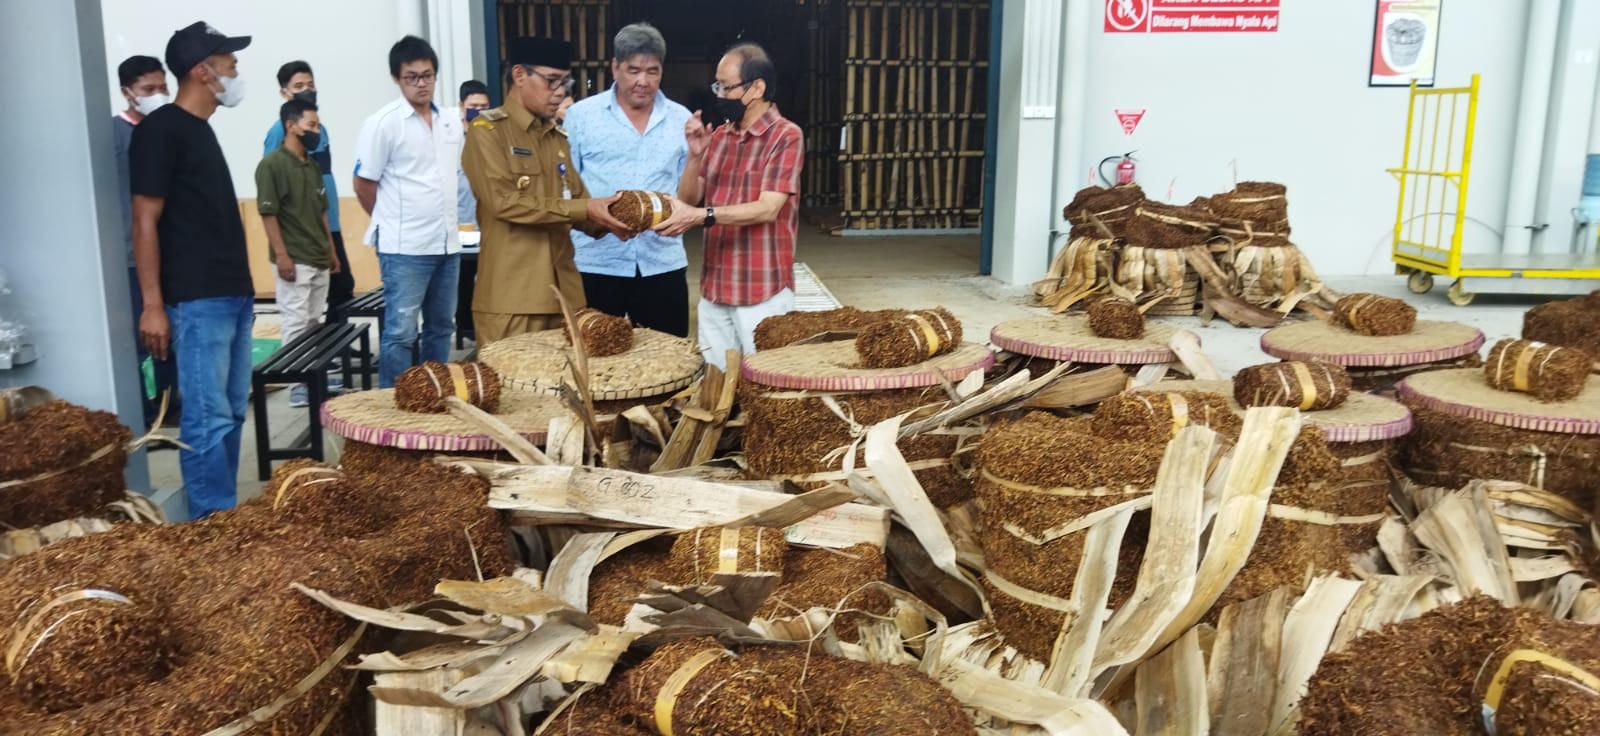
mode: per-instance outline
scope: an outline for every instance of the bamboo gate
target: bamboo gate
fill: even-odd
[[[751,5],[713,0],[680,0],[681,7],[697,16],[721,12],[739,17],[725,39],[688,39],[659,22],[671,48],[719,49],[739,35],[763,43],[773,53],[783,79],[778,102],[785,115],[803,126],[806,150],[801,196],[808,218],[830,231],[977,227],[981,216],[984,130],[988,100],[989,0],[798,0]],[[573,71],[580,89],[592,94],[611,85],[609,65],[611,37],[623,24],[673,11],[672,3],[644,3],[639,0],[500,0],[497,27],[500,45],[521,34],[567,38],[575,47]]]

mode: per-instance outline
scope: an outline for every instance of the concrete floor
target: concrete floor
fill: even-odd
[[[978,274],[979,240],[976,236],[907,237],[829,237],[803,225],[796,259],[809,265],[823,283],[842,303],[866,309],[945,306],[962,320],[968,340],[986,339],[992,325],[1007,320],[1044,313],[1029,304],[1031,293],[1027,285],[1008,285]],[[1391,276],[1327,277],[1329,286],[1343,292],[1368,291],[1407,299],[1418,308],[1420,318],[1465,322],[1481,329],[1489,341],[1519,335],[1523,311],[1543,298],[1480,296],[1470,307],[1454,307],[1445,299],[1443,282],[1433,293],[1419,296],[1407,293],[1402,277]],[[1219,319],[1203,328],[1197,318],[1161,318],[1188,327],[1200,336],[1206,353],[1224,374],[1271,359],[1259,350],[1260,329],[1236,328]],[[287,391],[274,391],[269,398],[268,409],[275,445],[286,445],[306,428],[305,410],[287,407]],[[260,490],[254,448],[254,418],[245,424],[239,480],[240,500],[254,497]],[[149,453],[152,483],[168,495],[182,484],[175,451],[165,450]],[[690,241],[690,302],[695,300],[700,263],[698,242]],[[258,314],[258,332],[276,331],[276,313]],[[339,442],[330,436],[324,446],[329,460],[337,462]]]

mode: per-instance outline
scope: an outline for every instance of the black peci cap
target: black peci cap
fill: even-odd
[[[530,37],[519,37],[510,40],[507,45],[506,56],[506,63],[566,69],[570,67],[572,62],[572,47],[570,43],[554,39]]]
[[[251,37],[229,37],[202,21],[198,21],[175,32],[166,46],[165,58],[168,69],[177,77],[182,78],[197,65],[212,55],[231,53],[244,49],[251,43]]]

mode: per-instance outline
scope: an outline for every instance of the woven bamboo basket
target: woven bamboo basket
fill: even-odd
[[[1401,465],[1405,472],[1424,484],[1456,488],[1475,478],[1516,481],[1555,492],[1585,509],[1596,510],[1600,496],[1600,380],[1592,377],[1578,397],[1568,402],[1546,403],[1522,393],[1499,391],[1489,387],[1481,369],[1457,369],[1413,375],[1399,385],[1399,396],[1416,414],[1417,428],[1402,446]]]
[[[1410,410],[1399,402],[1372,394],[1351,393],[1345,403],[1333,409],[1303,412],[1302,416],[1306,424],[1320,429],[1330,446],[1357,444],[1398,439],[1412,431],[1413,422]],[[1242,415],[1243,409],[1232,397],[1232,383],[1228,381],[1175,380],[1165,381],[1136,388],[1136,392],[1202,391],[1219,394],[1228,398],[1231,407]]]
[[[1136,366],[1177,361],[1177,356],[1169,346],[1176,329],[1164,324],[1149,321],[1141,338],[1127,340],[1099,337],[1090,328],[1088,319],[1084,314],[1020,319],[999,323],[991,330],[990,339],[994,345],[1009,352],[1056,361],[1096,364],[1114,364]]]
[[[993,365],[994,355],[981,345],[966,343],[953,352],[918,365],[888,369],[858,369],[853,341],[839,341],[786,347],[752,354],[743,362],[739,401],[748,418],[744,434],[746,460],[751,477],[790,480],[809,488],[844,480],[851,471],[860,471],[860,451],[850,452],[869,425],[914,409],[938,404],[947,399],[939,378],[954,381]],[[933,502],[940,506],[956,505],[971,497],[971,483],[954,464],[961,437],[948,434],[929,434],[902,440],[898,446]],[[856,466],[845,467],[854,454]]]
[[[1387,391],[1406,376],[1421,372],[1481,363],[1477,355],[1484,342],[1484,335],[1476,328],[1458,323],[1418,320],[1413,331],[1405,335],[1385,336],[1362,335],[1340,326],[1320,321],[1303,322],[1274,328],[1263,334],[1260,340],[1261,349],[1268,354],[1286,360],[1317,360],[1343,366],[1349,371],[1354,389],[1360,391]]]
[[[321,412],[323,428],[350,441],[390,448],[431,453],[476,452],[494,452],[501,449],[500,443],[480,429],[449,413],[437,414],[407,412],[396,408],[392,388],[346,394],[330,400],[323,405]],[[537,445],[543,445],[550,420],[566,411],[555,395],[522,391],[507,391],[501,395],[496,417],[520,435]]]
[[[92,516],[110,503],[121,499],[125,490],[123,474],[130,432],[119,423],[115,415],[53,400],[18,418],[0,422],[0,461],[0,524],[8,528],[28,528],[79,517]]]
[[[854,307],[845,306],[817,312],[798,311],[767,317],[758,324],[754,332],[756,351],[764,351],[786,346],[794,342],[826,333],[856,331],[875,323],[895,318],[905,314],[905,310],[862,311]]]
[[[635,328],[632,348],[615,356],[589,356],[589,387],[594,401],[655,399],[671,394],[692,384],[703,368],[703,360],[694,342],[646,328]],[[558,394],[563,384],[570,384],[570,350],[562,328],[516,336],[482,347],[479,358],[497,371],[507,389]]]

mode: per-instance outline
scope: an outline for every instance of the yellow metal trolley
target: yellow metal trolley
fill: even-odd
[[[1419,294],[1431,290],[1435,273],[1453,279],[1447,296],[1453,304],[1468,305],[1476,292],[1543,294],[1588,293],[1600,277],[1600,256],[1589,242],[1578,252],[1527,254],[1462,254],[1462,244],[1479,88],[1479,75],[1473,75],[1467,87],[1422,89],[1411,85],[1404,153],[1400,167],[1387,169],[1399,180],[1399,197],[1391,257],[1397,274],[1408,275],[1408,289]]]

